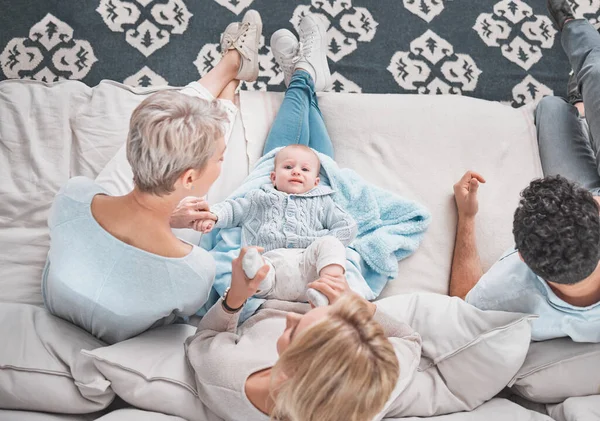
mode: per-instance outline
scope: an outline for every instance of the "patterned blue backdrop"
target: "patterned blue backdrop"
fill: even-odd
[[[0,0],[0,79],[21,78],[49,81],[76,79],[92,86],[105,78],[136,86],[183,85],[204,75],[220,58],[218,44],[221,33],[229,22],[238,20],[249,7],[261,12],[264,23],[264,38],[261,50],[261,74],[257,82],[243,85],[242,89],[283,91],[283,75],[274,62],[268,43],[271,33],[282,27],[295,28],[304,13],[320,13],[328,19],[329,60],[334,78],[333,90],[341,92],[445,94],[460,94],[505,102],[517,107],[548,94],[564,95],[569,66],[560,46],[560,37],[547,15],[544,0],[304,0],[297,1],[255,0]],[[585,16],[598,26],[600,17],[600,0],[570,0],[577,16]]]

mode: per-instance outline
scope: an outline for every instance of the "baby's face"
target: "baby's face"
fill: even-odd
[[[277,156],[275,169],[271,174],[271,180],[274,186],[280,191],[290,194],[299,194],[307,192],[319,184],[319,162],[318,158],[312,151],[308,150],[293,148],[287,148],[280,151]]]

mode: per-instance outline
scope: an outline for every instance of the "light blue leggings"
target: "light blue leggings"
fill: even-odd
[[[316,150],[333,158],[333,146],[320,111],[314,89],[314,82],[308,73],[302,70],[297,70],[293,75],[286,91],[285,96],[265,143],[263,155],[276,148],[296,144],[306,145]]]

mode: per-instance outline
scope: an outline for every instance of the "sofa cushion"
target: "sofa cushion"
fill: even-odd
[[[462,412],[446,415],[431,417],[426,419],[432,421],[553,421],[551,418],[543,414],[526,409],[505,399],[493,399],[477,408],[471,412]],[[422,421],[422,418],[410,417],[400,419],[403,421]],[[382,421],[394,421],[397,419],[391,418],[387,418]]]
[[[88,351],[82,351],[84,358],[93,363],[111,384],[116,394],[129,404],[141,409],[159,412],[184,418],[190,421],[206,421],[210,413],[198,398],[195,382],[194,374],[185,357],[184,340],[195,333],[196,328],[190,325],[178,324],[156,328],[128,340],[106,347]]]
[[[559,403],[570,397],[600,394],[600,344],[574,342],[569,338],[560,338],[552,340],[532,343],[523,365],[511,383],[513,391],[531,401],[545,403]]]
[[[596,421],[600,420],[600,395],[592,395],[590,396],[570,398],[559,404],[547,405],[549,415],[557,421]]]
[[[89,413],[106,408],[114,398],[114,393],[110,387],[110,383],[98,371],[93,364],[81,357],[80,350],[91,350],[104,346],[103,343],[81,329],[48,313],[45,309],[30,305],[13,303],[0,304],[0,396],[0,408],[75,414]]]
[[[530,343],[531,328],[529,321],[532,316],[515,313],[479,310],[459,299],[431,293],[415,293],[386,298],[377,302],[378,306],[392,316],[412,326],[422,336],[422,355],[419,368],[412,382],[391,406],[389,416],[431,416],[472,410],[498,394],[509,382],[522,365]]]
[[[453,186],[468,169],[480,172],[488,182],[479,189],[480,207],[477,223],[477,237],[482,265],[486,271],[513,243],[512,217],[519,200],[519,192],[534,178],[542,176],[533,117],[534,104],[516,109],[494,102],[456,96],[400,95],[363,95],[324,93],[318,96],[320,107],[334,146],[335,158],[340,166],[354,169],[369,182],[412,200],[424,204],[432,214],[432,221],[418,251],[399,264],[399,276],[388,284],[381,297],[410,292],[426,292],[447,293],[456,227],[456,211],[453,196]],[[283,98],[283,94],[241,91],[240,106],[251,168],[260,157],[268,133]]]
[[[5,421],[93,421],[97,419],[99,415],[95,413],[93,414],[73,415],[55,414],[40,412],[21,411],[0,409],[0,420]]]
[[[168,415],[156,412],[152,412],[131,408],[114,411],[99,418],[97,418],[97,421],[187,421],[180,417]]]

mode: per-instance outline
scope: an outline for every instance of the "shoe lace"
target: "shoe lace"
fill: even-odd
[[[237,32],[233,34],[229,33],[225,33],[221,45],[221,52],[223,56],[229,49],[233,48],[237,50],[244,59],[249,59],[247,52],[242,49],[240,43],[236,43],[240,38],[244,39],[247,33],[251,26],[250,22],[244,22],[240,24]]]
[[[285,74],[290,75],[292,73],[296,63],[297,63],[301,60],[305,59],[304,50],[304,46],[302,42],[299,42],[294,51],[290,56],[279,56],[279,63]]]
[[[306,34],[303,34],[302,39],[299,43],[298,47],[298,55],[305,59],[311,56],[312,48],[315,38],[315,31],[312,31]]]

